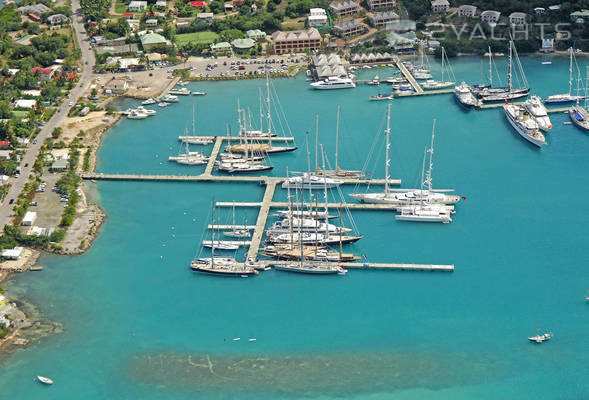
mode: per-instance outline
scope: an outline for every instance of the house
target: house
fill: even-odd
[[[328,21],[326,11],[322,8],[310,8],[310,14],[307,18],[307,25],[310,27],[319,27],[326,26]]]
[[[542,52],[546,52],[546,53],[555,51],[554,50],[554,37],[551,35],[545,35],[542,39],[542,46],[540,50]]]
[[[167,8],[167,5],[165,0],[157,0],[155,4],[155,7],[158,8],[163,9]]]
[[[274,43],[274,47],[276,54],[280,54],[310,50],[318,50],[321,44],[321,36],[316,28],[310,28],[309,29],[296,31],[277,31],[272,34],[272,40]]]
[[[360,8],[358,3],[350,0],[346,0],[344,1],[332,3],[329,6],[330,12],[338,17],[344,17],[354,15],[359,12]]]
[[[333,28],[336,33],[340,36],[346,38],[360,34],[364,32],[366,28],[365,24],[357,22],[356,20],[350,20],[334,26]]]
[[[448,0],[432,0],[431,3],[432,12],[435,13],[440,13],[447,12],[448,10],[450,5]]]
[[[19,99],[15,102],[14,107],[17,108],[23,108],[30,109],[35,107],[36,105],[36,100],[32,99]]]
[[[368,8],[372,11],[377,11],[390,10],[394,9],[394,8],[396,4],[396,0],[367,0]]]
[[[27,211],[24,216],[21,223],[22,226],[32,226],[37,217],[37,212]]]
[[[534,8],[534,13],[538,15],[543,14],[544,14],[546,10],[544,9],[546,8],[541,7],[538,7]]]
[[[389,24],[394,21],[399,20],[399,16],[395,12],[391,11],[386,11],[379,13],[375,13],[369,16],[370,21],[373,26],[378,28],[385,27]]]
[[[237,38],[239,39],[234,39],[231,43],[231,44],[236,51],[240,52],[244,52],[250,50],[255,45],[255,41],[253,39],[247,38]]]
[[[67,170],[68,166],[68,160],[62,160],[64,159],[60,160],[55,160],[49,168],[50,172],[63,172]]]
[[[497,11],[490,10],[486,10],[481,13],[480,19],[481,17],[481,21],[486,22],[490,24],[494,24],[498,22],[500,18],[501,13]]]
[[[475,17],[477,9],[477,7],[472,5],[462,5],[458,8],[457,12],[458,16],[463,17],[471,18]]]
[[[134,0],[129,3],[127,9],[130,12],[139,12],[143,11],[147,9],[147,1],[138,1]]]
[[[0,150],[0,161],[6,161],[10,160],[11,156],[11,151],[9,150]]]
[[[142,46],[145,51],[148,51],[155,46],[160,45],[167,45],[168,43],[166,39],[161,35],[156,33],[149,33],[140,37],[140,39]]]
[[[211,44],[210,46],[211,50],[214,54],[218,54],[231,53],[232,49],[231,44],[227,42],[218,42],[220,43]]]
[[[247,37],[256,41],[261,41],[265,40],[266,36],[266,33],[258,29],[253,29],[255,30],[249,30],[245,33]]]
[[[22,255],[24,251],[24,247],[18,247],[18,246],[11,249],[3,249],[1,255],[2,253],[2,257],[7,259],[14,260],[19,260]],[[0,302],[0,306],[2,306],[1,304]]]
[[[508,17],[510,25],[524,25],[526,22],[526,14],[521,12],[513,12]]]
[[[31,73],[34,74],[38,73],[41,75],[41,79],[44,80],[49,80],[53,77],[54,71],[54,70],[50,68],[34,67],[31,69]]]
[[[48,17],[47,18],[47,22],[52,25],[56,25],[68,21],[68,17],[62,14],[55,14]]]
[[[147,27],[153,27],[157,26],[159,20],[151,18],[153,19],[147,19],[145,22]]]
[[[197,20],[205,22],[212,22],[213,20],[214,14],[209,12],[202,12],[204,13],[199,13],[196,15],[197,19]]]
[[[206,8],[206,2],[204,1],[190,1],[189,3],[191,7],[196,8]]]

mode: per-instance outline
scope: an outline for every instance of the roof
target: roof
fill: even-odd
[[[283,41],[302,40],[321,39],[321,37],[318,30],[314,28],[308,28],[310,29],[299,31],[277,31],[272,34],[272,41]]]
[[[156,33],[149,33],[147,34],[140,37],[140,38],[142,45],[150,44],[154,44],[167,43],[166,39],[163,36]]]
[[[231,42],[231,45],[236,48],[241,49],[247,49],[251,48],[255,45],[255,41],[250,38],[245,38],[243,39],[236,39]]]

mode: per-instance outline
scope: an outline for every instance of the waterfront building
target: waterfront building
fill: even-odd
[[[366,29],[366,25],[358,22],[354,20],[350,20],[334,26],[333,28],[336,33],[340,36],[346,38],[357,35],[363,33]]]
[[[310,50],[318,50],[321,44],[321,36],[316,28],[309,28],[309,29],[298,31],[277,31],[272,34],[272,40],[274,43],[274,49],[276,54],[280,54]]]
[[[326,11],[322,8],[311,8],[310,10],[310,14],[307,19],[308,25],[310,27],[322,27],[327,25],[328,21]]]
[[[391,11],[387,11],[379,13],[375,13],[369,16],[370,21],[373,26],[379,28],[384,27],[391,22],[399,20],[399,16],[395,12]]]
[[[476,15],[477,7],[472,5],[462,5],[458,8],[457,14],[461,17],[473,18]]]
[[[450,6],[449,1],[447,0],[432,0],[431,3],[432,12],[435,13],[440,13],[447,12]]]
[[[396,4],[396,0],[367,0],[367,2],[369,10],[373,11],[377,11],[392,10],[395,6]]]
[[[350,0],[345,1],[335,2],[329,5],[329,9],[333,15],[335,15],[340,18],[354,15],[359,12],[360,8],[358,3]]]
[[[501,13],[497,11],[490,10],[486,10],[481,13],[480,19],[481,17],[481,21],[486,22],[490,24],[494,24],[498,22],[500,18]]]
[[[508,17],[510,25],[522,25],[526,23],[526,14],[521,12],[513,12]]]

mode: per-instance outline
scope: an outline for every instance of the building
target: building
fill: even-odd
[[[356,20],[350,20],[334,26],[333,28],[336,33],[341,37],[346,38],[360,34],[364,32],[366,28],[365,24],[357,22]]]
[[[24,216],[21,223],[22,226],[32,226],[37,217],[37,213],[32,211],[27,211]]]
[[[385,27],[389,24],[394,21],[399,20],[399,16],[392,11],[387,11],[379,13],[375,13],[369,16],[370,21],[373,26],[378,28]]]
[[[255,30],[249,30],[245,33],[247,37],[256,41],[264,41],[266,37],[266,33],[258,29],[253,29]]]
[[[321,8],[310,8],[310,14],[307,18],[307,25],[310,27],[321,27],[326,26],[328,22],[327,15],[325,10]]]
[[[329,6],[330,12],[338,17],[343,17],[350,16],[354,15],[359,12],[360,8],[358,3],[353,1],[349,0],[348,1],[344,1],[332,3]]]
[[[396,0],[367,0],[367,2],[368,8],[372,11],[376,11],[393,10],[396,4]]]
[[[526,22],[526,14],[521,12],[513,12],[508,17],[510,25],[524,25]]]
[[[2,250],[2,257],[7,259],[16,260],[20,259],[21,256],[24,251],[24,247],[15,247],[11,249],[6,249]]]
[[[476,6],[468,5],[462,5],[458,8],[457,12],[458,16],[463,17],[472,18],[476,16],[477,7]]]
[[[125,92],[128,88],[128,84],[126,80],[120,79],[113,79],[111,80],[105,84],[105,89],[109,90],[113,94],[118,94],[116,95],[124,94]]]
[[[276,54],[281,54],[293,52],[300,52],[308,50],[316,50],[320,48],[321,42],[321,36],[316,28],[309,28],[309,29],[298,31],[277,31],[272,34],[272,39],[274,43],[274,47]]]
[[[68,20],[67,16],[66,16],[62,14],[55,14],[48,17],[47,18],[47,22],[52,25],[55,25],[60,24],[64,22],[67,22]]]
[[[481,21],[486,22],[490,24],[494,24],[498,22],[500,18],[501,13],[497,11],[490,10],[486,10],[481,13],[480,19],[481,17]]]
[[[140,37],[140,39],[142,46],[145,51],[149,51],[151,49],[155,46],[160,45],[167,45],[168,43],[166,39],[161,35],[156,33],[149,33]]]
[[[431,3],[432,12],[436,13],[440,13],[447,12],[450,6],[450,5],[448,0],[432,0]]]
[[[255,41],[253,39],[247,38],[237,38],[239,39],[234,39],[231,43],[232,47],[238,52],[244,52],[250,50],[255,45]]]
[[[546,53],[555,51],[554,50],[554,37],[551,35],[545,35],[542,39],[542,46],[540,50],[542,52],[546,52]]]
[[[211,51],[215,54],[221,54],[230,53],[232,52],[232,48],[230,43],[226,42],[220,42],[218,43],[212,44],[210,45]]]
[[[197,20],[204,22],[212,22],[213,20],[214,14],[212,13],[208,13],[202,12],[204,13],[198,13],[196,17],[197,17]],[[186,24],[189,25],[188,21]]]
[[[129,2],[127,9],[130,12],[139,12],[144,11],[147,7],[147,1],[134,1],[136,0]]]

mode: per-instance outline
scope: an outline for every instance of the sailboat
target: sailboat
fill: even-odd
[[[385,186],[383,192],[371,193],[354,193],[349,195],[361,202],[375,204],[391,204],[400,206],[417,205],[426,203],[429,204],[457,204],[460,200],[460,196],[446,194],[441,192],[452,190],[435,190],[430,187],[426,190],[416,189],[402,189],[394,190],[389,188],[390,172],[389,173],[390,163],[390,104],[387,110],[387,123],[385,133]]]
[[[580,105],[580,101],[578,99],[576,105],[570,108],[569,115],[573,123],[578,127],[587,131],[589,131],[589,117],[588,98],[587,93],[589,82],[589,67],[587,67],[586,72],[585,96],[584,103],[584,107]]]
[[[586,96],[572,95],[573,68],[573,49],[572,47],[568,49],[570,55],[569,58],[569,88],[568,93],[564,94],[558,94],[549,96],[543,101],[547,104],[565,104],[570,103],[577,102],[586,98]]]
[[[189,143],[185,141],[186,150],[185,148],[185,153],[179,153],[178,156],[170,156],[167,160],[172,161],[185,165],[200,165],[207,164],[209,158],[204,155],[203,153],[199,152],[191,152],[189,149]]]
[[[421,84],[422,88],[427,90],[436,89],[441,89],[446,88],[452,86],[456,84],[455,80],[453,81],[444,81],[446,64],[450,65],[444,48],[445,47],[441,47],[442,64],[441,71],[441,81],[429,80]],[[450,73],[453,77],[453,71],[450,68]]]
[[[450,215],[451,211],[446,205],[440,204],[430,204],[426,203],[425,198],[422,197],[421,203],[417,205],[405,206],[401,208],[401,214],[395,216],[396,221],[397,220],[416,222],[437,222],[448,223],[452,222]],[[431,145],[430,149],[425,149],[422,167],[421,180],[421,192],[424,192],[424,185],[427,185],[427,190],[431,191],[432,180],[433,160],[434,146],[435,128],[436,120],[434,119],[432,131]],[[429,153],[429,167],[424,179],[425,163],[427,153]]]
[[[538,316],[537,332],[535,336],[529,337],[528,336],[528,340],[534,343],[538,343],[539,344],[549,340],[554,337],[552,332],[547,332],[540,334],[539,320]]]
[[[195,121],[195,106],[193,103],[192,124],[192,135],[188,136],[186,130],[184,136],[179,136],[179,140],[185,143],[192,144],[207,145],[212,143],[213,139],[206,137],[202,137],[196,136]]]
[[[477,94],[481,97],[483,102],[502,102],[527,97],[530,89],[527,86],[527,81],[524,74],[512,39],[509,43],[508,64],[508,76],[507,74],[508,84],[507,88],[486,88]],[[516,89],[513,86],[513,72],[512,74],[513,66],[513,56],[515,52],[515,58],[521,74],[524,84],[527,87]]]

